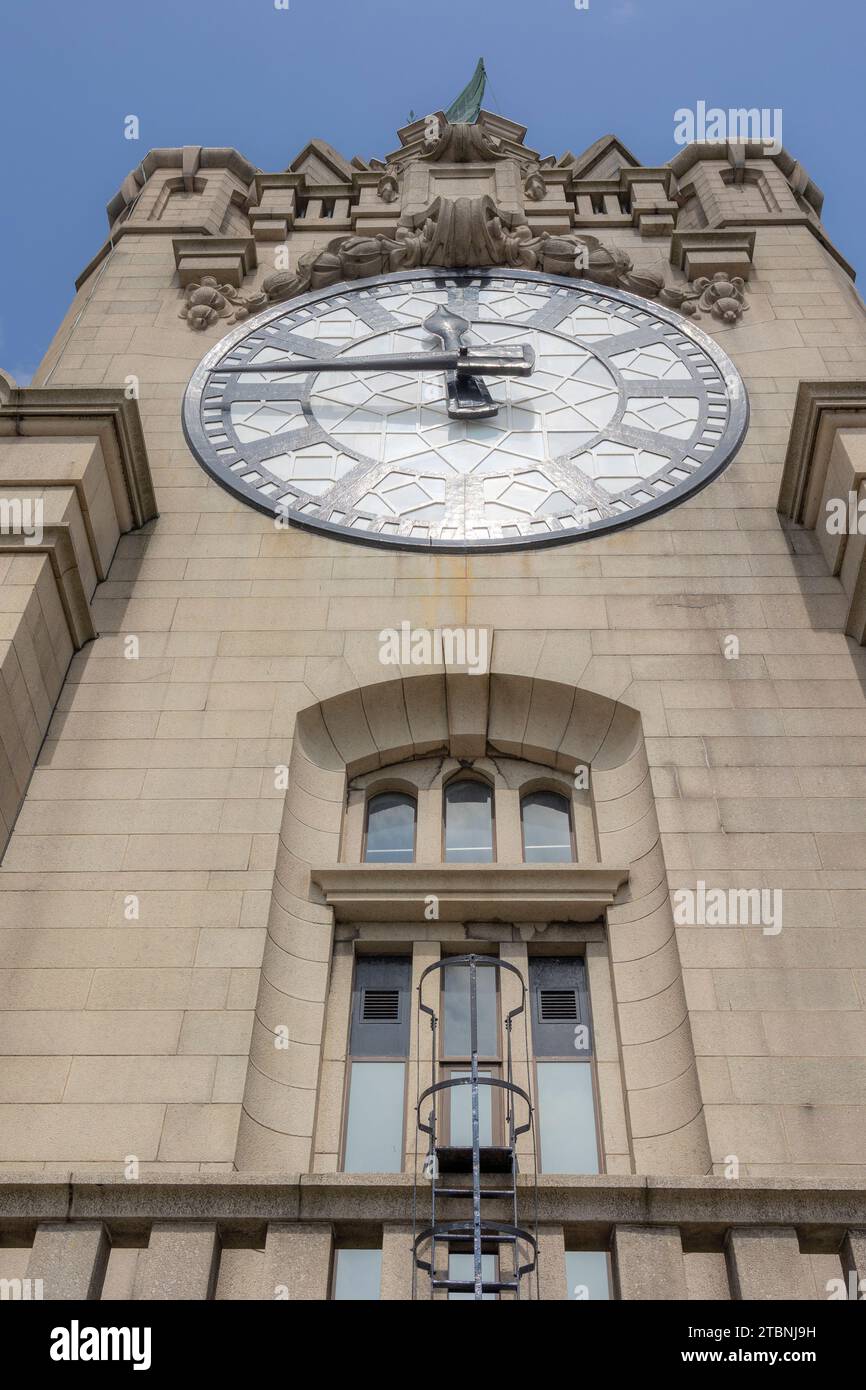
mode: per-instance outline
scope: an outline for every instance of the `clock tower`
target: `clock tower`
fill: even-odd
[[[847,264],[821,222],[822,194],[792,154],[756,144],[694,143],[655,168],[606,135],[579,153],[532,150],[524,126],[484,109],[482,64],[458,102],[401,128],[395,151],[347,157],[315,138],[283,170],[264,172],[233,148],[152,149],[108,202],[108,230],[30,388],[0,373],[0,1191],[17,1194],[0,1220],[0,1278],[43,1279],[46,1299],[822,1299],[866,1274],[864,849],[866,845],[864,548],[856,524],[864,467],[866,320]]]

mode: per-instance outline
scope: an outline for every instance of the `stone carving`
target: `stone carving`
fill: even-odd
[[[208,328],[221,319],[238,317],[237,308],[243,305],[243,299],[231,285],[218,283],[213,276],[203,276],[200,281],[190,283],[185,289],[185,302],[178,315],[187,320],[188,325],[194,330],[201,331]]]
[[[712,278],[700,277],[690,284],[683,287],[670,286],[665,288],[661,295],[662,301],[691,317],[699,317],[703,313],[708,313],[720,321],[731,324],[738,322],[748,307],[745,295],[745,281],[740,277],[730,277],[724,272],[716,272]]]
[[[411,218],[408,225],[398,228],[396,235],[402,250],[402,268],[411,269],[428,265],[456,268],[506,266],[533,270],[536,264],[532,230],[515,214],[500,210],[490,194],[478,197],[436,198],[427,209]]]
[[[394,173],[389,171],[382,174],[377,187],[377,195],[383,202],[390,203],[396,201],[399,195],[399,186],[397,178]]]
[[[525,177],[523,188],[525,197],[531,201],[540,202],[546,197],[546,186],[543,178],[537,170],[531,170]]]
[[[461,268],[507,267],[585,279],[652,299],[663,293],[664,279],[660,272],[635,269],[629,256],[619,248],[606,246],[594,236],[580,232],[535,234],[519,214],[501,210],[491,196],[436,198],[425,210],[402,221],[392,236],[343,235],[301,257],[296,270],[275,272],[265,279],[259,292],[244,296],[208,277],[188,287],[182,315],[194,329],[205,329],[224,317],[236,322],[269,305],[346,280],[350,281],[429,266]],[[666,300],[690,315],[710,306],[717,317],[727,318],[738,293],[735,283],[723,292],[718,276],[714,282],[698,282],[682,291],[670,290]]]
[[[605,245],[592,235],[572,232],[558,235],[543,233],[534,243],[537,249],[536,268],[551,274],[584,277],[596,283],[614,288],[620,288],[648,299],[657,298],[665,285],[661,272],[634,269],[631,258],[620,248]]]
[[[496,137],[489,135],[476,125],[458,123],[453,125],[443,118],[433,117],[436,123],[435,127],[431,127],[434,139],[430,140],[425,129],[425,141],[430,148],[419,158],[430,162],[469,163],[486,163],[504,157],[501,151],[501,141]]]

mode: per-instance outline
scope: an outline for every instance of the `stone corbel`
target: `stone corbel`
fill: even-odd
[[[212,276],[217,283],[223,283],[239,288],[243,283],[245,276],[253,271],[258,264],[255,240],[251,237],[175,237],[172,242],[174,257],[180,285],[185,288],[189,285],[201,281],[203,276]]]
[[[754,228],[704,229],[672,233],[669,262],[684,274],[690,283],[703,276],[711,276],[720,273],[729,278],[736,276],[745,281],[749,279],[753,260],[756,232]]]

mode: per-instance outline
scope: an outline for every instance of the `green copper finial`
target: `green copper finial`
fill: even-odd
[[[448,121],[453,124],[461,123],[474,124],[477,120],[481,109],[486,83],[486,72],[483,57],[478,60],[476,68],[469,83],[446,110],[445,114]]]

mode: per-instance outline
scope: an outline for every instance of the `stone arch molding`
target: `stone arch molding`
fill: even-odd
[[[332,911],[311,879],[312,869],[338,862],[347,779],[415,757],[439,753],[463,758],[509,755],[568,772],[589,763],[601,863],[629,865],[629,878],[606,915],[610,961],[634,1166],[637,1173],[704,1174],[711,1163],[660,836],[639,712],[613,699],[558,680],[498,670],[495,651],[489,676],[403,668],[367,668],[365,685],[343,660],[326,672],[331,692],[299,709],[297,715],[235,1161],[237,1170],[309,1171],[311,1159],[333,937]],[[278,1028],[287,1034],[288,1046],[274,1046]]]

